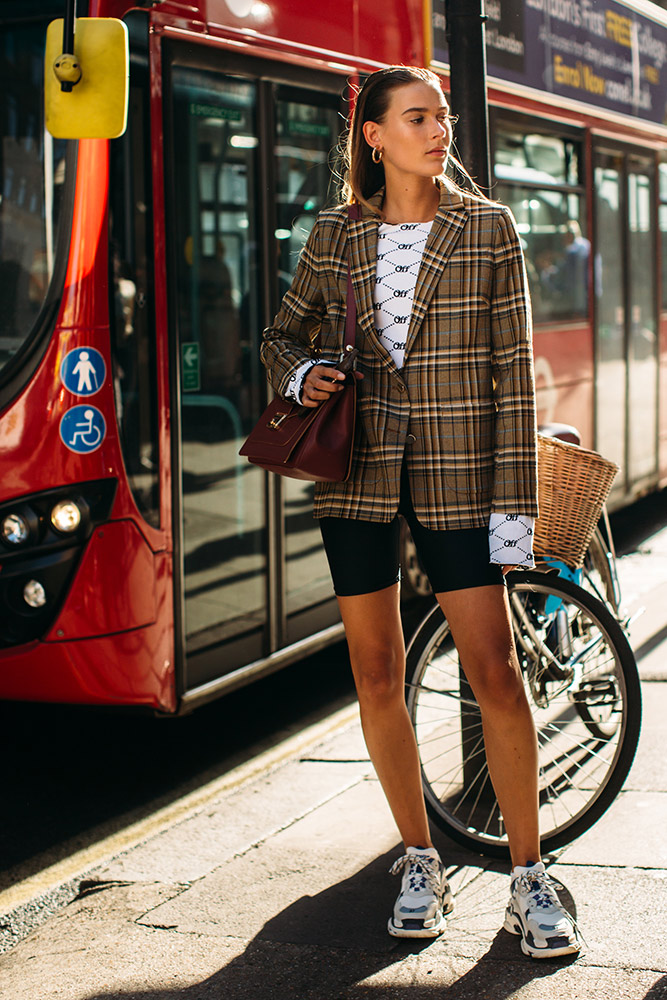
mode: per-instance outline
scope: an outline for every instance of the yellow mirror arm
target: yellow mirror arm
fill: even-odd
[[[53,70],[63,92],[71,92],[74,86],[80,81],[82,74],[81,67],[74,53],[74,42],[76,15],[76,0],[66,0],[63,24],[63,51],[54,62]]]

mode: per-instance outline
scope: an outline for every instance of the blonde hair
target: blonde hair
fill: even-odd
[[[358,93],[349,128],[344,154],[345,177],[343,187],[343,200],[349,204],[355,202],[365,206],[374,214],[381,214],[368,200],[386,183],[383,163],[376,163],[372,157],[372,149],[367,142],[363,132],[363,125],[369,121],[381,123],[387,114],[392,92],[401,87],[417,82],[423,82],[437,87],[444,94],[440,78],[432,71],[426,68],[407,66],[391,66],[371,74],[364,83]],[[465,169],[450,152],[450,159],[456,168],[469,182],[475,194],[485,197]],[[449,179],[450,186],[455,183]]]

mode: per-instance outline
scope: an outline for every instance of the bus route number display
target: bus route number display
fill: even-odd
[[[486,0],[486,51],[489,76],[544,92],[663,125],[667,124],[667,26],[614,0]],[[449,64],[446,36],[445,0],[432,0],[432,50],[434,64]]]

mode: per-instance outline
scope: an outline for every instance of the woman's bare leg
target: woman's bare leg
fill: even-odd
[[[514,645],[506,591],[502,586],[495,585],[443,593],[436,595],[449,624],[464,671],[480,707],[488,767],[508,835],[513,865],[527,865],[540,861],[538,818],[538,758],[535,726],[525,692]]]
[[[360,707],[362,727],[369,754],[387,799],[405,846],[432,847],[422,788],[420,767],[416,740],[404,699],[405,669],[405,652],[399,605],[399,588],[398,584],[367,595],[337,598],[345,629]]]

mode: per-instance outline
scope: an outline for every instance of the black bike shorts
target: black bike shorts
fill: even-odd
[[[391,522],[383,523],[346,518],[324,517],[320,519],[320,528],[337,596],[355,596],[382,590],[399,581],[399,559],[400,527],[397,515]],[[407,520],[420,560],[435,594],[439,593],[488,585],[504,585],[504,577],[500,566],[489,562],[488,528],[437,530],[427,529],[417,520],[411,500],[405,466],[401,478],[401,494],[399,512]]]

